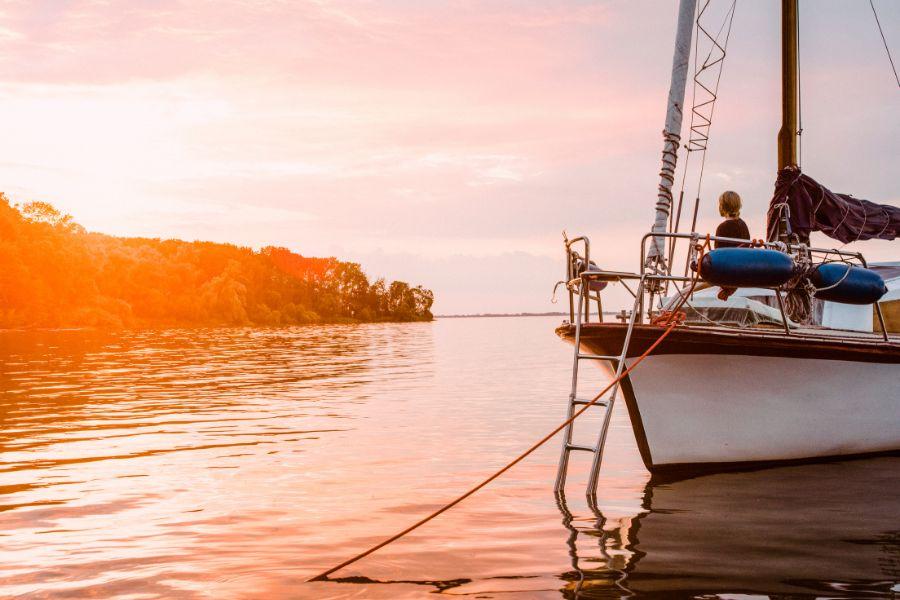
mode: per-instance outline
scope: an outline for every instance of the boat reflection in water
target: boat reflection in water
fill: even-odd
[[[668,597],[725,597],[731,594],[752,594],[772,597],[895,598],[900,590],[900,490],[897,477],[900,457],[888,456],[879,458],[710,475],[672,483],[647,483],[641,514],[613,518],[605,517],[602,502],[592,508],[593,518],[582,520],[574,517],[565,498],[558,498],[564,525],[570,530],[568,541],[573,570],[561,576],[569,583],[562,589],[565,598]]]

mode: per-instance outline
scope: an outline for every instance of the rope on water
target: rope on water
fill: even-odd
[[[590,401],[565,421],[506,465],[455,499],[403,530],[370,548],[311,578],[308,582],[322,581],[327,580],[329,575],[352,564],[403,537],[447,511],[489,484],[535,451],[599,401],[601,397],[630,373],[649,355],[653,352],[666,337],[679,325],[683,323],[686,315],[680,310],[684,303],[684,298],[675,308],[654,321],[655,324],[667,327],[660,336],[627,368]],[[695,276],[685,297],[689,297],[699,279]],[[703,249],[700,250],[700,258],[702,259]]]

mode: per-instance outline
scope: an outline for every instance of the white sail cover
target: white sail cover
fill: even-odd
[[[664,145],[654,224],[651,231],[663,233],[667,231],[669,218],[672,208],[672,191],[681,131],[685,91],[691,48],[692,33],[695,13],[695,0],[680,0],[674,55],[666,115],[665,127],[663,133]],[[647,257],[648,266],[658,265],[665,260],[666,239],[653,236]]]

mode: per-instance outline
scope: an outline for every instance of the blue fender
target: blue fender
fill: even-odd
[[[820,290],[815,293],[816,298],[840,303],[861,305],[872,304],[878,301],[887,291],[887,287],[882,277],[876,271],[844,263],[835,262],[820,264],[810,272],[810,281]]]
[[[712,285],[735,288],[744,287],[754,287],[769,288],[781,286],[787,282],[794,276],[795,270],[792,258],[786,254],[775,250],[760,248],[721,248],[710,251],[702,257],[699,270],[701,278]]]

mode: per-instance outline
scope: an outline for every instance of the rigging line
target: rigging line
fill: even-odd
[[[709,128],[711,128],[719,86],[724,69],[724,58],[731,33],[733,20],[736,10],[736,4],[737,0],[733,0],[731,7],[727,16],[728,26],[724,42],[725,43],[721,46],[722,56],[717,62],[721,63],[717,76],[711,103],[706,135],[706,140],[708,143],[709,135]],[[707,144],[705,143],[702,152],[700,171],[698,179],[697,194],[697,198],[699,198],[701,189],[704,172],[707,153]],[[694,214],[694,226],[696,226],[696,214]]]
[[[670,213],[670,232],[677,233],[680,229],[680,223],[683,207],[684,192],[686,185],[686,179],[689,168],[692,149],[689,142],[682,145],[685,150],[686,154],[682,170],[682,178],[679,191],[679,198],[673,224],[672,217]],[[694,73],[697,74],[697,58],[699,50],[698,44],[699,32],[699,17],[694,21],[695,32],[693,37],[694,41]],[[674,260],[675,253],[675,249],[678,239],[672,238],[669,250],[669,255],[667,263],[667,274],[672,275],[672,264]],[[689,124],[689,132],[693,130],[694,122],[694,112],[693,108],[696,102],[696,84],[692,88],[692,98],[691,103],[692,107]],[[699,1],[695,0],[695,14]],[[666,281],[666,291],[668,291],[668,281]],[[706,1],[708,6],[709,0]],[[701,12],[705,9],[705,5]]]
[[[692,89],[692,96],[691,103],[692,107],[689,127],[689,132],[694,130],[694,120],[696,115],[694,109],[696,105],[696,94],[697,90],[696,81],[696,77],[699,71],[698,67],[699,47],[700,18],[708,5],[710,0],[707,0],[703,8],[697,14],[695,22],[694,49],[694,73]],[[690,137],[690,133],[689,134],[686,146],[689,153],[691,150]],[[699,0],[697,0],[695,7],[699,5]],[[684,175],[686,178],[686,171]]]
[[[699,12],[694,24],[695,30],[694,37],[694,74],[698,73],[697,63],[699,51],[698,43],[699,35],[699,17],[709,4],[710,0],[706,0],[706,4]],[[679,196],[683,195],[692,150],[690,146],[690,141],[682,146],[687,150],[683,170]],[[691,103],[692,107],[689,124],[689,132],[693,131],[695,114],[693,108],[696,103],[696,84],[692,88],[692,96]],[[679,204],[678,217],[674,231],[678,231],[677,223],[680,218],[681,207]],[[700,0],[695,0],[695,13],[696,8],[699,4]]]
[[[720,47],[723,55],[720,61],[720,67],[717,76],[714,91],[711,92],[713,96],[711,103],[707,129],[704,142],[704,146],[701,152],[701,164],[698,178],[695,208],[692,223],[692,232],[696,227],[697,212],[705,168],[709,135],[709,130],[711,126],[715,108],[715,104],[721,79],[724,69],[724,58],[731,33],[733,20],[736,10],[736,4],[737,0],[733,0],[729,13],[725,16],[728,22],[728,26],[724,42]],[[717,40],[713,42],[718,46]]]
[[[694,46],[694,69],[689,127],[688,141],[684,144],[687,154],[683,169],[682,178],[679,194],[679,200],[673,233],[680,231],[680,222],[683,209],[683,201],[686,182],[692,152],[702,149],[708,136],[703,136],[700,130],[709,123],[698,110],[697,95],[698,85],[715,98],[715,94],[703,85],[698,79],[701,73],[709,69],[711,65],[707,63],[718,41],[725,23],[724,19],[714,39],[699,23],[710,4],[711,0],[706,0],[700,8],[700,0],[696,0],[695,7],[696,16],[695,21]],[[699,41],[701,31],[713,44],[701,67],[698,63],[700,54]],[[668,265],[668,274],[671,275],[678,238],[672,238],[670,247]],[[694,120],[699,117],[704,119],[704,123],[696,126]],[[701,138],[695,138],[695,134],[699,134]],[[669,283],[667,280],[666,285],[666,291]],[[709,102],[702,103],[703,107]]]
[[[682,168],[682,177],[679,189],[679,203],[674,217],[670,212],[670,232],[674,233],[678,232],[680,220],[683,196],[686,182],[686,178],[690,162],[691,154],[691,150],[687,144],[681,144],[679,141],[679,145],[685,149],[686,153]],[[691,125],[693,121],[693,114],[692,112],[691,121]],[[671,254],[670,252],[670,263],[671,261]]]
[[[714,108],[718,93],[719,83],[724,65],[724,60],[727,53],[727,46],[730,35],[736,4],[736,0],[734,0],[714,39],[705,29],[700,28],[712,44],[710,51],[701,68],[695,75],[695,84],[702,88],[709,96],[708,100],[695,105],[693,108],[699,118],[703,119],[703,123],[695,128],[693,132],[698,136],[690,141],[701,150],[705,151],[709,138],[709,130],[711,126]],[[715,85],[711,88],[705,85],[700,75],[705,71],[710,69],[718,64],[718,71]],[[727,22],[728,26],[724,43],[720,44],[719,39]],[[715,50],[719,51],[720,55],[714,61],[708,62]],[[710,112],[709,116],[703,114],[700,110],[709,107]],[[705,128],[705,132],[700,130]]]
[[[694,88],[695,94],[693,100],[692,113],[701,121],[699,125],[692,126],[689,144],[693,150],[703,150],[708,142],[711,120],[701,111],[707,107],[711,109],[717,98],[717,88],[713,89],[704,84],[701,75],[719,64],[719,70],[726,55],[726,49],[718,42],[727,24],[730,34],[731,21],[729,17],[733,18],[735,7],[734,1],[725,16],[714,37],[700,22],[711,1],[707,0],[697,17],[698,33],[702,33],[710,43],[710,50],[698,69],[695,61]],[[696,100],[696,87],[700,87],[707,96],[706,100],[699,103]],[[712,61],[714,52],[718,52],[718,56]]]
[[[796,35],[797,71],[797,91],[798,113],[798,129],[796,133],[798,144],[798,167],[802,172],[802,135],[803,131],[802,120],[802,87],[801,64],[800,39],[800,20],[799,15],[795,20]],[[799,1],[798,3],[798,14],[799,12]]]
[[[694,46],[694,71],[695,77],[698,70],[697,64],[699,52],[699,17],[705,9],[705,5],[699,12],[695,21]],[[684,144],[687,154],[683,172],[680,192],[684,191],[688,168],[692,150],[690,143],[690,133],[688,134],[688,143]],[[688,132],[692,132],[694,127],[695,113],[693,109],[696,103],[696,85],[692,85],[691,109]],[[696,8],[699,4],[700,0],[696,0],[695,5],[695,13]],[[709,0],[706,3],[708,6]],[[677,226],[675,231],[677,232]]]
[[[724,59],[727,54],[727,46],[729,41],[736,9],[737,0],[733,0],[731,5],[723,20],[722,25],[714,38],[704,29],[700,27],[698,17],[698,26],[712,42],[713,46],[710,50],[710,57],[714,48],[718,48],[722,56],[709,65],[719,64],[718,72],[713,90],[705,86],[699,79],[699,75],[704,69],[695,74],[694,82],[710,94],[711,99],[702,105],[709,104],[710,110],[708,119],[698,111],[699,105],[692,109],[702,118],[706,120],[706,132],[699,131],[704,125],[699,126],[695,131],[698,135],[697,144],[702,154],[698,178],[696,195],[694,204],[691,227],[693,233],[696,229],[704,172],[710,131],[720,83],[724,68]],[[727,21],[727,28],[723,44],[719,44],[719,39]],[[687,255],[684,269],[685,277],[688,271],[688,263],[689,255]],[[688,143],[694,143],[693,139]]]
[[[683,147],[686,151],[684,162],[682,168],[682,177],[679,189],[679,201],[675,213],[675,217],[670,211],[670,222],[669,224],[670,232],[674,233],[678,232],[682,209],[682,205],[687,173],[690,165],[691,151],[689,144],[682,144],[679,140],[679,146]],[[695,32],[694,39],[695,48],[694,51],[695,73],[696,72],[697,36]],[[671,262],[674,252],[670,251],[668,266],[668,274],[671,275]],[[693,126],[694,115],[692,109],[689,124],[689,132]],[[696,10],[696,3],[700,0],[695,0],[695,12]],[[692,107],[694,103],[694,99],[692,96]],[[682,106],[682,115],[684,114],[683,110],[684,106]]]
[[[719,57],[715,60],[711,62],[708,62],[712,56],[715,47],[710,47],[710,51],[708,52],[707,56],[704,60],[704,67],[712,66],[718,62],[722,61],[724,59],[724,55]],[[727,13],[715,36],[714,42],[718,42],[723,30],[728,22],[728,13]],[[734,1],[732,6],[729,10],[730,13],[734,8]]]
[[[892,70],[899,88],[900,86],[900,79],[888,45],[876,10],[874,4],[873,0],[869,0],[872,11],[888,57]]]

